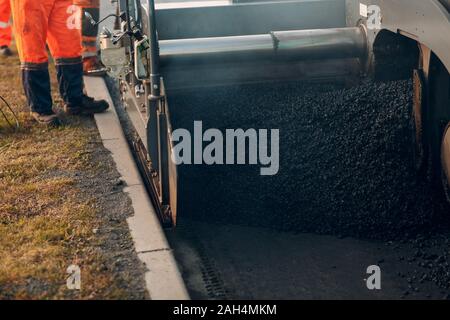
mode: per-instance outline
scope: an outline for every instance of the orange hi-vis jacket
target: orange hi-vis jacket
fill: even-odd
[[[73,16],[77,12],[74,10],[73,0],[11,0],[11,6],[13,17],[16,40],[20,59],[23,65],[21,66],[47,63],[48,59],[46,48],[47,43],[54,59],[62,61],[81,57],[82,52],[80,32]]]
[[[0,0],[0,47],[6,46],[10,46],[12,37],[12,31],[10,21],[11,14],[10,5],[10,0]]]
[[[99,0],[73,0],[73,3],[81,9],[81,21],[82,19],[81,27],[83,54],[85,58],[97,55],[97,40],[98,26],[94,26],[85,18],[84,13],[86,12],[90,13],[94,20],[99,21],[100,17]]]

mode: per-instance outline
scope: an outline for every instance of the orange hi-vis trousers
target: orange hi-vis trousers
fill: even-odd
[[[12,31],[10,23],[11,12],[10,7],[10,0],[0,0],[0,47],[6,46],[10,46],[12,37]]]
[[[77,22],[78,17],[77,7],[73,5],[73,0],[11,0],[14,30],[22,69],[22,79],[25,92],[31,110],[43,114],[52,113],[52,100],[50,90],[50,81],[48,69],[48,57],[46,48],[47,44],[55,61],[60,93],[65,103],[78,105],[83,98],[82,59],[81,37]]]
[[[97,44],[98,26],[93,26],[88,20],[85,16],[85,12],[87,12],[93,17],[95,21],[99,21],[100,17],[99,0],[73,0],[73,3],[81,9],[81,33],[82,37],[83,57],[85,58],[95,56],[97,55]]]
[[[30,64],[38,64],[47,63],[48,59],[46,45],[47,43],[53,58],[57,59],[68,59],[80,57],[82,52],[80,34],[76,24],[72,22],[73,18],[73,13],[70,9],[73,5],[72,0],[11,0],[12,11],[17,45],[20,59],[23,65]]]

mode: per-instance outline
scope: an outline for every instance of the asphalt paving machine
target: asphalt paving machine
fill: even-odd
[[[414,163],[419,173],[430,171],[444,193],[449,195],[450,165],[450,87],[450,0],[283,0],[263,1],[241,0],[155,3],[155,0],[118,0],[118,30],[103,30],[100,39],[102,60],[112,77],[119,79],[121,96],[135,131],[133,145],[161,220],[167,226],[176,225],[178,190],[177,166],[171,161],[172,153],[170,110],[167,98],[172,90],[241,83],[299,80],[345,79],[369,76],[383,80],[414,78],[413,124],[414,128]]]

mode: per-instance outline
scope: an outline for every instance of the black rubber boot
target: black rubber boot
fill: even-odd
[[[82,60],[81,56],[76,58],[68,58],[56,59],[56,64],[57,76],[59,87],[60,94],[65,104],[78,105],[82,103],[83,95],[84,97],[83,90],[84,85],[83,82],[83,69]]]
[[[29,107],[30,107],[33,118],[40,123],[45,124],[53,123],[53,116],[51,91],[50,78],[48,70],[48,63],[42,63],[38,64],[34,63],[23,63],[21,67],[22,69],[22,81],[25,94]]]
[[[91,115],[97,113],[101,113],[105,111],[109,108],[109,104],[104,100],[96,100],[90,97],[83,95],[81,103],[77,104],[66,104],[64,109],[67,114],[74,115]]]
[[[103,112],[108,109],[109,106],[107,102],[103,100],[97,101],[87,96],[83,92],[83,66],[81,57],[77,58],[69,59],[57,59],[57,77],[58,77],[60,93],[65,103],[64,110],[67,114],[76,115],[89,115]]]

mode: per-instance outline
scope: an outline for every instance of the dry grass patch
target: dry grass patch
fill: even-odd
[[[11,130],[0,117],[0,299],[119,298],[128,298],[131,290],[124,285],[128,281],[110,268],[111,258],[106,256],[104,247],[108,235],[98,236],[94,230],[104,228],[106,221],[93,186],[85,183],[87,178],[101,175],[99,161],[92,155],[102,148],[95,126],[90,119],[71,118],[66,120],[69,124],[57,129],[45,129],[34,124],[29,117],[21,87],[18,58],[0,59],[0,95],[10,102],[20,118],[22,126],[18,131]],[[66,268],[72,264],[80,266],[82,273],[82,291],[73,291],[66,288]],[[54,90],[54,100],[58,102],[59,98]],[[128,248],[130,239],[126,239]]]

